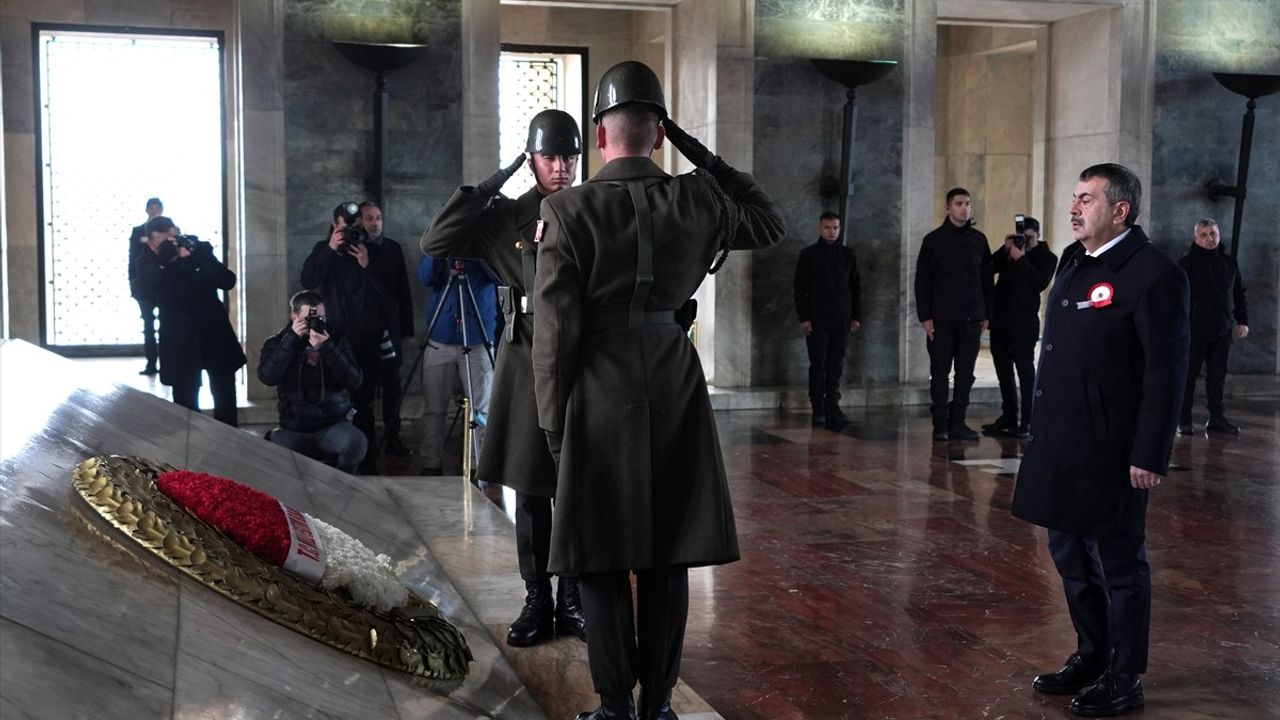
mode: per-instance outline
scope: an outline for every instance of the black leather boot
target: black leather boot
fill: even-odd
[[[947,429],[950,439],[969,441],[979,439],[979,433],[966,425],[965,420],[967,407],[959,405],[955,403],[951,403],[949,407],[949,420]]]
[[[674,712],[670,705],[671,690],[668,689],[660,693],[650,693],[642,688],[640,700],[639,720],[678,720],[678,716]]]
[[[630,693],[623,695],[601,695],[601,707],[593,711],[580,713],[575,720],[636,720],[636,713],[633,699]]]
[[[554,638],[554,607],[549,579],[526,583],[526,594],[525,603],[517,619],[511,624],[507,637],[507,644],[514,647],[529,647]]]
[[[577,578],[566,578],[558,577],[557,597],[554,622],[557,635],[572,635],[586,643],[586,622],[583,615],[578,582]]]

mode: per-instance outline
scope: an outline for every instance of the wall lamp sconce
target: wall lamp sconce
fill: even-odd
[[[810,59],[814,66],[827,78],[845,85],[848,89],[843,114],[842,147],[840,176],[837,181],[840,203],[841,226],[840,243],[846,244],[846,230],[849,226],[851,200],[854,188],[853,178],[854,174],[853,155],[857,113],[856,102],[856,90],[858,86],[868,84],[885,76],[897,66],[896,61],[877,61],[822,59]],[[823,183],[826,190],[830,189],[830,181]]]
[[[1280,92],[1280,75],[1213,73],[1214,78],[1224,87],[1232,92],[1248,98],[1242,124],[1241,141],[1235,185],[1226,185],[1216,180],[1209,182],[1208,193],[1211,199],[1228,196],[1235,198],[1231,240],[1228,251],[1237,257],[1244,202],[1247,194],[1247,180],[1250,160],[1256,102],[1257,98]]]
[[[381,204],[384,200],[387,141],[387,124],[389,97],[386,88],[386,74],[409,64],[425,53],[427,45],[418,44],[374,43],[348,41],[332,41],[333,46],[348,60],[357,65],[372,70],[376,73],[374,97],[375,166],[371,184],[372,197]]]

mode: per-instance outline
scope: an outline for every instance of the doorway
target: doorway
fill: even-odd
[[[41,344],[65,355],[113,355],[136,353],[141,350],[142,326],[138,304],[131,298],[128,280],[129,241],[133,227],[145,221],[146,199],[157,196],[182,231],[211,243],[220,261],[226,253],[223,36],[215,32],[175,33],[33,24],[36,72],[39,251]]]

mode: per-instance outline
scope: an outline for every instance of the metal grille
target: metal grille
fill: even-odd
[[[39,53],[43,208],[43,264],[45,341],[53,346],[105,346],[142,344],[142,324],[128,284],[128,240],[132,227],[145,221],[144,205],[147,197],[160,196],[167,212],[183,231],[212,243],[220,259],[223,245],[223,188],[221,49],[216,38],[41,31]]]
[[[563,62],[555,57],[540,58],[518,57],[504,52],[500,60],[500,161],[504,166],[525,149],[529,123],[535,115],[545,109],[560,108],[562,104]],[[504,185],[503,192],[510,197],[516,197],[533,187],[535,179],[526,165]]]

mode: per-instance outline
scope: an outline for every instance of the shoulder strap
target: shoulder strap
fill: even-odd
[[[645,308],[653,280],[653,252],[652,217],[643,182],[634,178],[626,183],[636,213],[637,241],[637,262],[636,279],[629,310],[628,327],[635,328],[642,327],[645,323]]]

